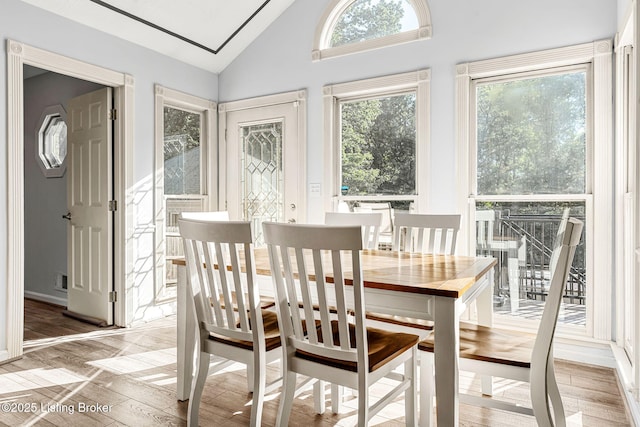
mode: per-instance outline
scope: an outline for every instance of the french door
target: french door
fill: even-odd
[[[294,99],[285,102],[269,103],[281,100],[280,96],[255,99],[255,106],[247,105],[248,100],[221,105],[220,122],[224,130],[226,158],[226,207],[231,218],[252,221],[255,244],[260,247],[263,243],[261,222],[268,221],[296,223],[305,221],[305,164],[304,111],[304,103],[295,92]]]

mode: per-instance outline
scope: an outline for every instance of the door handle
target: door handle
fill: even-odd
[[[70,221],[71,219],[71,214],[69,211],[66,215],[62,215],[62,218],[66,219]]]

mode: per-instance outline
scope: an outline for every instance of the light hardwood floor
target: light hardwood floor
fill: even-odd
[[[0,366],[0,426],[162,426],[185,425],[187,402],[177,402],[175,397],[176,367],[176,338],[175,317],[170,317],[129,329],[99,328],[62,316],[60,307],[27,300],[25,306],[25,354],[22,359]],[[611,369],[557,360],[556,368],[569,426],[630,426],[618,387],[615,372]],[[210,377],[207,382],[200,411],[201,426],[247,426],[249,421],[251,396],[246,390],[245,370],[237,364],[225,371]],[[324,415],[314,415],[311,391],[306,391],[296,400],[290,425],[320,426],[349,425],[355,420],[353,401],[347,401],[341,414],[334,416],[328,408]],[[533,418],[500,411],[460,405],[460,422],[461,426],[536,426]],[[529,395],[525,384],[495,380],[496,393],[509,400],[527,403]],[[374,425],[395,426],[404,425],[402,397],[374,420]],[[273,426],[279,398],[277,392],[268,397],[265,407],[264,424]],[[462,374],[461,389],[479,390],[478,380]],[[91,411],[80,412],[83,405],[103,405]],[[277,367],[270,367],[270,377],[277,377]],[[380,390],[371,390],[374,395]]]

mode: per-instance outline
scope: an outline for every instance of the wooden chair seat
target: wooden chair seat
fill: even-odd
[[[370,312],[366,312],[366,318],[369,320],[377,321],[401,326],[411,328],[429,331],[433,330],[433,322],[428,320],[414,318],[402,316],[378,313]]]
[[[529,368],[531,364],[531,355],[536,338],[535,334],[486,327],[474,324],[460,322],[460,357],[494,363]],[[433,332],[427,338],[418,344],[418,350],[434,353],[434,343]]]
[[[373,372],[417,344],[419,337],[415,335],[403,333],[391,332],[375,328],[367,328],[368,356],[369,368],[369,372]],[[297,355],[302,358],[327,365],[357,373],[357,362],[351,362],[342,360],[327,358],[297,350]],[[340,346],[339,322],[334,320],[331,323],[334,345]],[[351,348],[356,348],[356,330],[355,325],[349,323],[349,331]],[[318,337],[319,342],[323,342],[322,336]]]
[[[278,326],[278,322],[277,313],[273,311],[263,309],[262,312],[266,349],[268,351],[275,349],[281,345],[280,336],[280,332]],[[247,341],[223,337],[210,333],[209,338],[210,340],[221,343],[248,350],[253,350],[253,341]]]

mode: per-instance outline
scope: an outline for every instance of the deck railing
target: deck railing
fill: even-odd
[[[497,216],[495,226],[495,235],[510,239],[519,239],[523,241],[523,248],[518,254],[518,283],[521,299],[534,300],[545,300],[550,280],[550,261],[555,239],[562,217],[561,215],[511,215],[509,211],[504,211]],[[586,274],[584,245],[582,241],[576,250],[576,254],[567,281],[564,294],[564,303],[584,305],[586,296]],[[498,274],[498,290],[504,295],[509,289],[508,276],[504,274]],[[499,259],[499,270],[506,266],[506,260]]]

